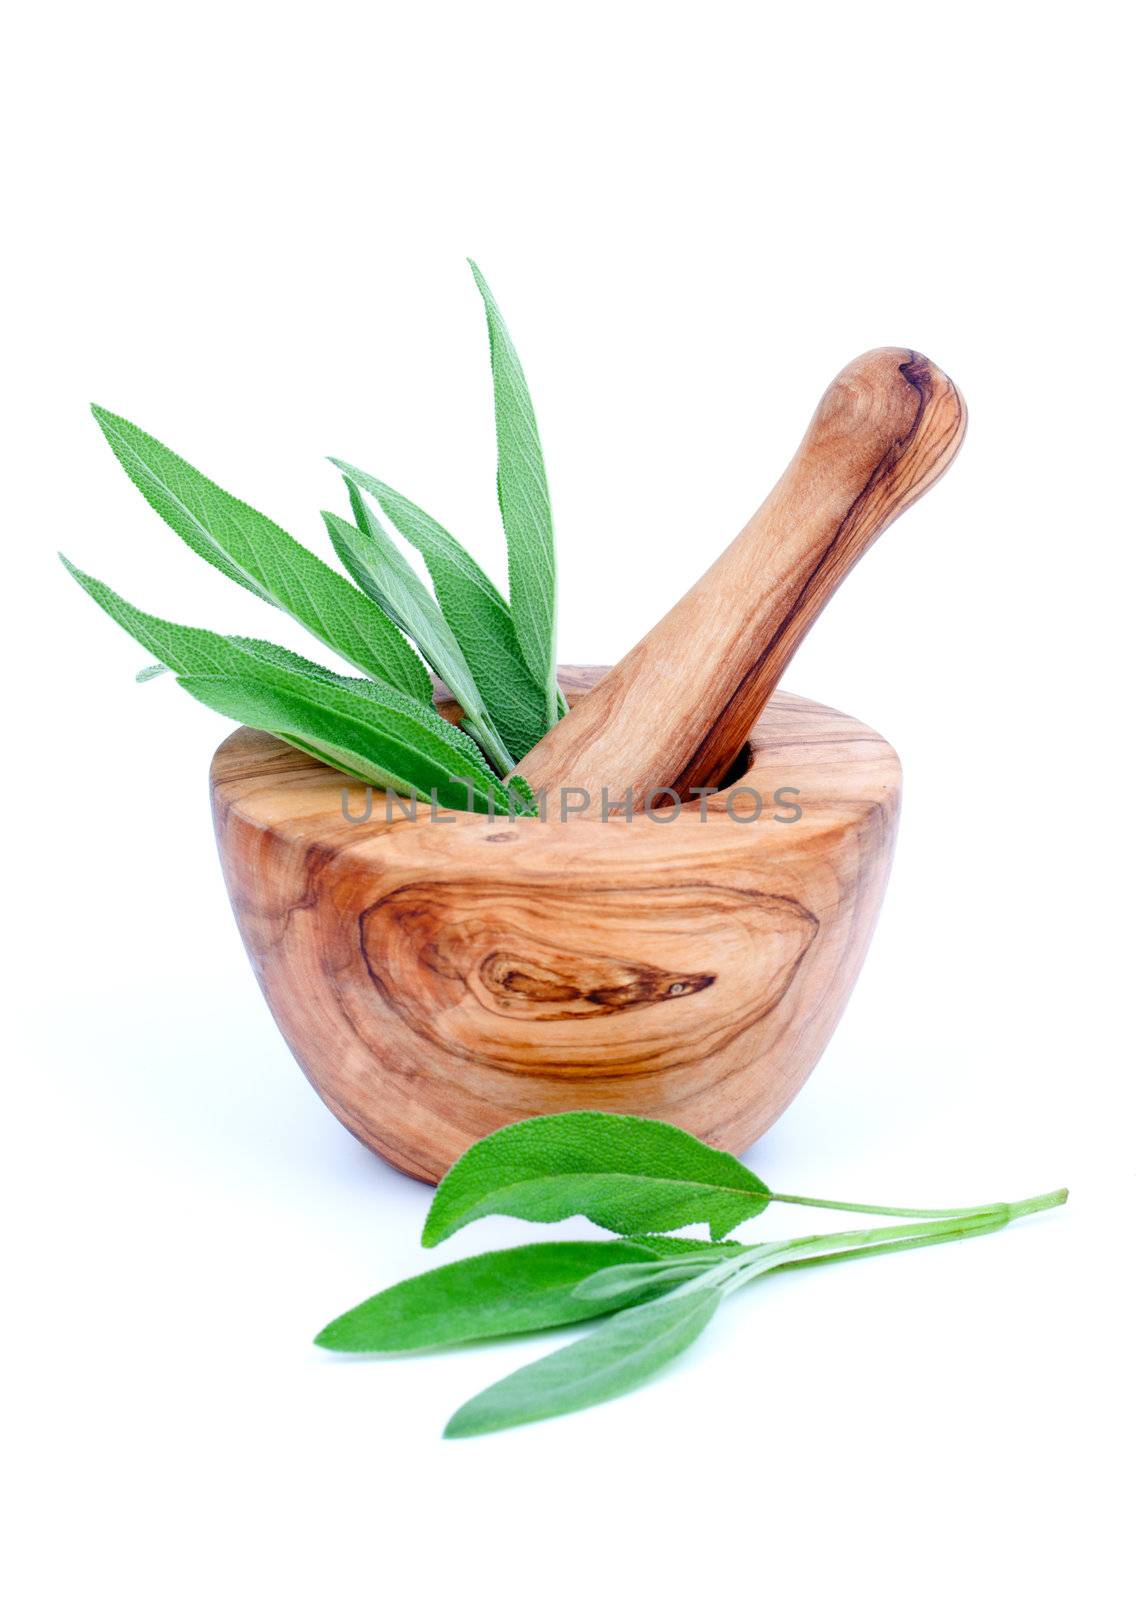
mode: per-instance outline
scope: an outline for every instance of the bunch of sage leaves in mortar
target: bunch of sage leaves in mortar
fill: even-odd
[[[537,1242],[463,1259],[393,1285],[332,1321],[315,1339],[325,1349],[356,1353],[407,1353],[606,1318],[581,1338],[517,1370],[472,1398],[451,1417],[444,1434],[450,1439],[487,1433],[593,1406],[634,1389],[693,1343],[728,1295],[770,1272],[902,1251],[998,1231],[1017,1218],[1065,1204],[1065,1188],[1020,1201],[949,1210],[916,1210],[774,1193],[742,1162],[663,1121],[583,1110],[538,1117],[506,1127],[474,1144],[441,1179],[423,1228],[422,1244],[433,1247],[479,1218],[498,1214],[546,1224],[579,1215],[617,1236],[609,1240]],[[894,1225],[747,1244],[726,1235],[777,1202],[903,1219]],[[707,1224],[709,1240],[675,1234],[691,1224]]]
[[[367,472],[339,460],[353,519],[323,513],[332,546],[350,578],[343,577],[274,522],[221,488],[137,426],[96,406],[93,413],[119,462],[153,508],[194,552],[238,584],[287,613],[363,676],[340,674],[267,640],[227,636],[149,616],[61,556],[68,570],[99,605],[157,659],[138,674],[140,682],[170,670],[191,695],[224,715],[269,732],[355,779],[457,809],[534,814],[532,790],[510,771],[567,709],[555,676],[556,564],[548,485],[533,407],[521,364],[497,304],[475,263],[470,263],[487,317],[496,424],[498,500],[508,553],[509,598],[507,602],[468,551],[425,511]],[[430,667],[463,710],[460,728],[438,713]],[[378,512],[422,558],[434,592],[420,579]]]

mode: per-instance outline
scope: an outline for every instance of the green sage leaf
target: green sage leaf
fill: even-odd
[[[298,744],[359,779],[456,810],[503,814],[508,805],[504,789],[482,763],[459,751],[411,716],[388,709],[377,725],[362,701],[352,694],[298,675],[291,682],[265,681],[241,672],[232,676],[184,675],[177,680],[189,693],[215,711]],[[470,753],[477,748],[468,740]]]
[[[376,680],[345,678],[268,641],[231,638],[168,622],[137,610],[107,586],[62,559],[70,572],[98,605],[178,676],[179,684],[210,708],[281,737],[359,779],[428,801],[436,792],[438,803],[450,808],[506,813],[510,796],[472,741],[431,708]]]
[[[438,1187],[423,1230],[423,1245],[433,1246],[477,1218],[499,1213],[545,1223],[581,1214],[601,1227],[623,1234],[671,1232],[692,1223],[708,1223],[713,1240],[720,1239],[742,1221],[761,1213],[769,1203],[770,1191],[747,1167],[725,1152],[715,1150],[684,1131],[660,1121],[600,1112],[573,1112],[529,1119],[504,1128],[475,1143],[447,1172]]]
[[[323,513],[330,539],[345,568],[360,586],[414,641],[466,713],[473,732],[503,775],[516,763],[495,728],[461,648],[438,605],[365,502],[359,490],[348,479],[348,487],[356,517],[356,526],[330,512]]]
[[[328,1349],[359,1352],[395,1352],[425,1349],[493,1336],[504,1336],[572,1323],[598,1315],[613,1307],[591,1305],[573,1295],[574,1288],[598,1271],[616,1265],[659,1260],[649,1245],[615,1240],[577,1242],[559,1241],[531,1244],[460,1260],[397,1283],[336,1318],[315,1339],[316,1344]],[[637,1285],[623,1303],[643,1297]]]
[[[520,761],[547,731],[544,687],[533,679],[522,652],[509,606],[477,562],[451,534],[420,508],[374,476],[337,459],[332,463],[358,488],[373,496],[398,533],[422,554],[433,585],[438,604],[456,639],[475,679],[489,713],[511,753]]]
[[[495,299],[476,264],[469,262],[485,308],[489,337],[498,448],[498,495],[508,550],[510,605],[521,649],[532,676],[544,690],[546,730],[556,722],[559,714],[555,668],[556,620],[556,561],[549,491],[534,410],[521,364]]]
[[[575,1411],[612,1399],[638,1386],[691,1345],[713,1317],[723,1298],[719,1288],[692,1286],[616,1313],[591,1333],[541,1359],[527,1365],[479,1393],[452,1416],[444,1431],[447,1438],[469,1437]]]
[[[424,665],[396,627],[372,601],[271,520],[217,486],[196,469],[133,424],[96,406],[92,410],[115,455],[147,501],[191,549],[234,581],[296,618],[308,631],[369,676],[427,704],[432,698],[432,686]]]

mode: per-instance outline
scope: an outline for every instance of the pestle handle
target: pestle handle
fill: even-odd
[[[966,424],[966,407],[954,383],[925,357],[910,349],[884,348],[862,355],[846,367],[827,388],[797,452],[774,489],[736,539],[679,602],[521,762],[518,769],[536,791],[576,786],[598,798],[606,785],[613,799],[631,787],[635,809],[643,809],[652,791],[670,786],[685,800],[695,788],[719,786],[797,648],[832,593],[881,532],[944,473],[961,444]]]

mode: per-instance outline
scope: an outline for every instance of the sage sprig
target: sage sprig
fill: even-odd
[[[499,1130],[473,1145],[440,1182],[424,1226],[423,1243],[432,1247],[477,1218],[495,1214],[542,1222],[558,1221],[578,1213],[599,1226],[621,1233],[669,1231],[694,1223],[708,1224],[712,1240],[722,1237],[741,1222],[759,1215],[773,1201],[867,1214],[915,1218],[956,1217],[957,1211],[928,1211],[774,1193],[741,1161],[664,1122],[632,1116],[583,1111],[531,1118]]]
[[[349,576],[343,577],[276,523],[222,488],[136,425],[97,406],[93,412],[114,454],[142,495],[189,548],[232,580],[293,618],[364,677],[342,676],[268,641],[230,638],[164,621],[139,610],[64,559],[65,566],[100,606],[158,659],[137,674],[140,682],[172,670],[183,689],[222,714],[267,731],[355,778],[457,809],[531,814],[536,808],[524,782],[504,779],[564,710],[554,672],[556,569],[547,484],[532,403],[516,351],[495,301],[477,267],[470,262],[488,321],[497,427],[499,500],[509,559],[511,603],[504,600],[468,553],[443,528],[376,478],[342,464],[353,520],[323,513],[333,548]],[[434,593],[420,579],[364,494],[370,494],[397,533],[423,553]],[[436,712],[430,667],[464,712],[460,730]]]
[[[608,1319],[578,1340],[524,1367],[470,1399],[447,1423],[446,1437],[468,1437],[582,1409],[630,1391],[692,1344],[730,1293],[771,1272],[903,1251],[996,1232],[1018,1218],[1064,1204],[1068,1191],[1057,1190],[1017,1202],[927,1211],[778,1194],[733,1157],[664,1122],[596,1111],[537,1117],[500,1130],[472,1146],[442,1178],[425,1221],[422,1244],[435,1245],[472,1221],[495,1214],[548,1223],[579,1214],[620,1236],[609,1240],[529,1244],[461,1260],[397,1283],[338,1317],[317,1336],[316,1343],[330,1350],[382,1353],[420,1351],[485,1338],[562,1327],[596,1318]],[[721,1235],[776,1202],[904,1218],[889,1226],[747,1244]],[[708,1225],[710,1240],[674,1235],[693,1222]]]

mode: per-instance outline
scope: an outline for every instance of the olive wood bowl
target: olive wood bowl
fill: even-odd
[[[269,735],[241,727],[220,745],[210,769],[215,826],[227,890],[256,976],[278,1026],[318,1095],[350,1131],[400,1170],[433,1182],[474,1141],[514,1119],[583,1107],[663,1118],[739,1154],[776,1120],[798,1092],[833,1032],[863,961],[885,887],[898,819],[901,779],[896,753],[881,737],[848,715],[778,691],[752,730],[730,787],[707,799],[687,801],[672,821],[664,798],[651,816],[575,816],[564,824],[420,808],[412,821],[375,792],[370,821],[348,820],[364,813],[363,787]],[[604,668],[563,668],[560,679],[571,704],[595,685]],[[439,707],[455,721],[461,713],[439,693]]]

